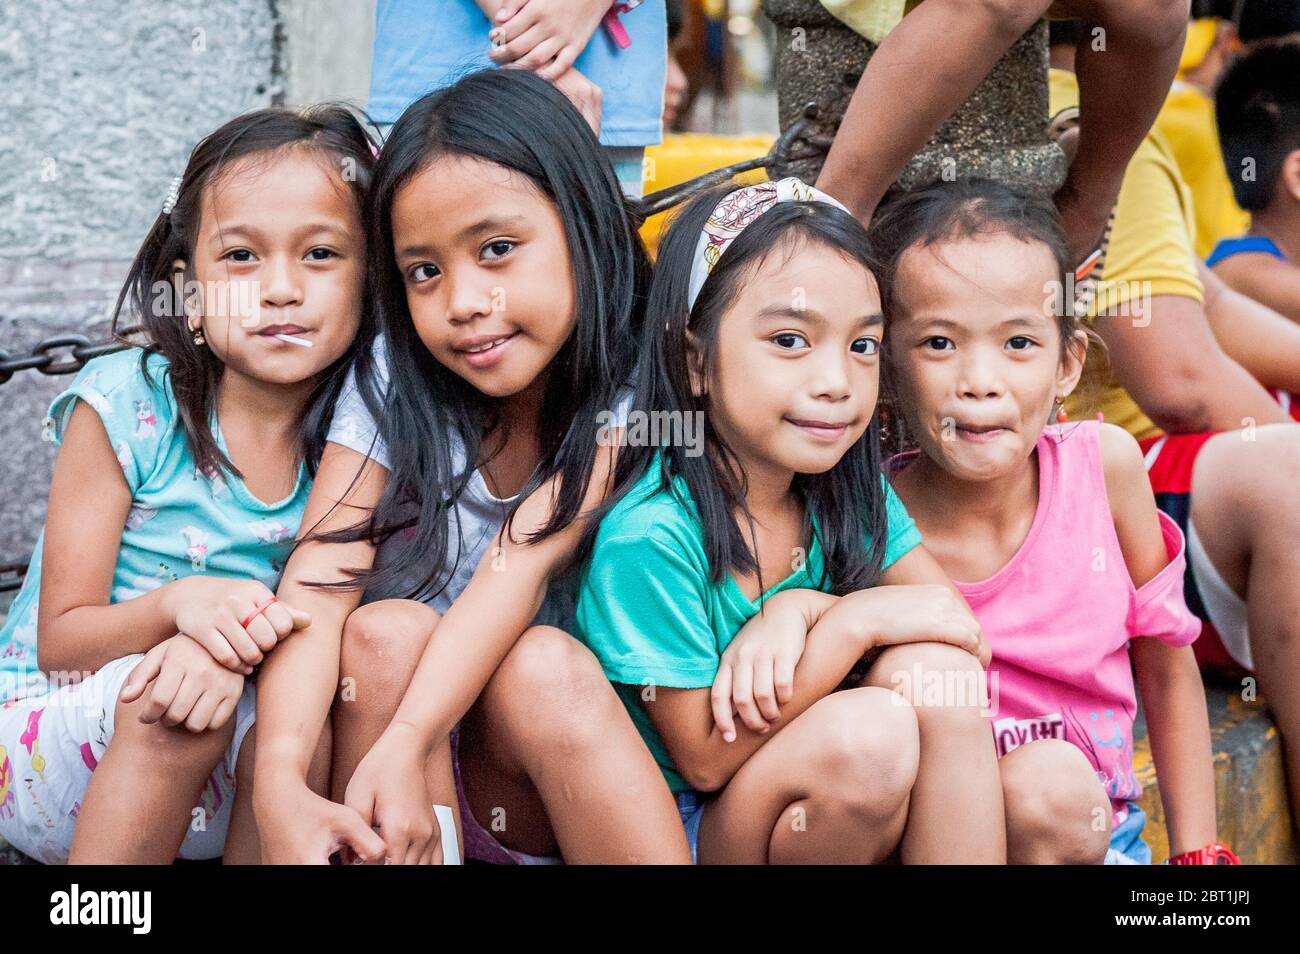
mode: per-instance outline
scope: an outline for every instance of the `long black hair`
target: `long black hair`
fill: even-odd
[[[242,476],[218,445],[210,424],[223,364],[211,348],[195,345],[185,320],[183,292],[173,282],[173,262],[179,258],[187,263],[186,277],[192,277],[194,246],[199,232],[204,193],[233,163],[251,156],[267,156],[293,147],[314,150],[327,157],[351,191],[361,214],[374,160],[371,142],[357,118],[344,106],[326,104],[301,110],[276,107],[254,110],[228,121],[197,144],[132,263],[115,305],[111,334],[122,341],[118,326],[125,311],[142,325],[144,341],[140,368],[150,381],[149,355],[162,354],[168,361],[167,373],[189,447],[198,467],[206,473],[225,472]],[[367,312],[362,308],[362,328],[347,351],[324,371],[308,401],[299,426],[299,453],[313,475],[324,448],[325,436],[348,364],[371,335]]]
[[[810,242],[830,248],[874,273],[877,262],[865,229],[846,211],[825,202],[779,202],[757,218],[727,248],[704,283],[693,306],[687,304],[690,275],[702,229],[718,202],[736,187],[733,183],[699,195],[674,218],[660,247],[640,345],[635,410],[645,413],[670,412],[674,416],[701,415],[704,421],[705,453],[693,456],[666,438],[657,446],[629,446],[621,450],[615,470],[615,488],[596,516],[606,514],[648,471],[657,453],[660,457],[660,489],[672,492],[675,477],[683,477],[702,526],[712,581],[720,582],[730,569],[743,573],[759,570],[756,557],[747,544],[735,516],[739,510],[753,526],[746,502],[746,481],[733,451],[709,423],[709,396],[695,397],[690,386],[688,332],[700,343],[705,374],[715,360],[714,348],[721,319],[738,297],[743,281],[771,254],[795,255]],[[804,542],[811,543],[815,516],[824,558],[822,585],[838,595],[865,588],[879,580],[887,535],[886,502],[882,478],[878,422],[874,417],[865,433],[830,470],[820,474],[796,474],[793,487],[805,502]],[[591,520],[581,550],[588,552],[594,540],[597,519]]]
[[[498,404],[435,360],[416,333],[393,246],[391,209],[397,191],[439,158],[462,156],[491,162],[526,176],[555,206],[563,224],[572,267],[576,322],[571,334],[548,367],[538,424],[539,462],[518,500],[558,475],[558,490],[548,522],[527,538],[533,543],[568,526],[579,513],[596,460],[601,412],[613,408],[618,390],[630,380],[650,276],[649,261],[637,233],[640,215],[624,198],[614,171],[587,122],[558,90],[528,71],[491,69],[473,73],[412,103],[393,126],[376,167],[366,218],[370,245],[369,297],[387,341],[389,377],[386,389],[370,352],[361,353],[356,364],[358,387],[390,456],[390,478],[367,522],[325,539],[389,541],[385,559],[366,572],[349,571],[344,585],[417,599],[440,593],[451,577],[448,516],[477,466],[483,436],[499,422]],[[504,531],[509,535],[516,505],[508,516]]]

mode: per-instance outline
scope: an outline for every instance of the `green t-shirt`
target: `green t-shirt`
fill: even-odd
[[[723,651],[746,622],[759,611],[760,601],[747,599],[729,572],[721,583],[711,582],[702,528],[698,520],[684,478],[674,479],[675,494],[659,489],[660,469],[656,458],[645,475],[602,521],[581,581],[576,614],[576,635],[596,654],[674,793],[691,788],[678,772],[640,697],[652,687],[697,688],[712,686]],[[886,568],[921,542],[920,532],[883,476],[886,491],[888,536],[884,561]],[[815,522],[813,540],[806,557],[788,577],[765,591],[761,600],[788,589],[821,589],[823,557]]]

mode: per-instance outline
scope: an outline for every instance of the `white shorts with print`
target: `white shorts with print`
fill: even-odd
[[[79,683],[30,694],[0,705],[0,837],[29,857],[46,864],[66,863],[82,801],[92,774],[113,738],[118,694],[135,665],[144,657],[138,653],[113,661]],[[255,687],[247,682],[235,712],[235,731],[225,755],[211,775],[196,807],[202,810],[203,826],[192,821],[178,856],[189,861],[221,857],[234,801],[235,766],[242,740],[255,721]]]

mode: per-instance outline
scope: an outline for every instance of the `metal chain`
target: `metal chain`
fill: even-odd
[[[9,591],[18,590],[21,586],[28,567],[28,562],[11,564],[0,564],[0,593]]]
[[[131,343],[125,339],[141,330],[139,325],[123,329],[115,339],[93,343],[86,335],[74,334],[55,336],[41,340],[26,353],[0,350],[0,385],[8,382],[17,371],[36,370],[48,376],[71,374],[80,371],[91,359],[131,347]],[[16,590],[20,588],[28,566],[27,562],[0,564],[0,593]],[[61,358],[59,351],[66,351]]]
[[[39,342],[26,353],[13,353],[0,349],[0,385],[8,382],[16,372],[24,370],[37,370],[46,375],[62,375],[79,372],[91,359],[131,347],[131,343],[125,340],[129,336],[140,331],[141,326],[134,326],[121,330],[117,337],[105,342],[93,343],[86,335],[73,334],[50,337]],[[61,358],[57,352],[61,349],[67,349],[67,355]]]
[[[665,211],[690,199],[698,193],[712,186],[729,180],[736,175],[759,168],[765,169],[797,160],[824,155],[829,148],[829,139],[812,133],[813,124],[819,119],[825,108],[811,101],[805,107],[800,117],[777,139],[766,155],[732,164],[647,195],[642,200],[641,211],[646,218]]]

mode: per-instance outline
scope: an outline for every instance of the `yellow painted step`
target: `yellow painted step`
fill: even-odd
[[[734,163],[766,155],[772,147],[775,138],[768,134],[725,136],[691,133],[669,134],[660,145],[647,147],[645,159],[644,193],[648,195]],[[656,254],[662,228],[675,210],[650,217],[639,231],[652,257]],[[758,169],[741,175],[735,181],[746,184],[765,181],[767,177],[765,170]]]
[[[1243,701],[1241,685],[1209,682],[1206,687],[1211,726],[1216,795],[1218,834],[1247,864],[1300,864],[1300,858],[1290,821],[1281,740],[1276,727],[1262,700]],[[1160,864],[1168,858],[1169,850],[1164,811],[1159,794],[1155,768],[1144,721],[1135,726],[1135,771],[1144,791],[1139,803],[1148,817],[1144,838],[1151,847],[1153,863]]]

